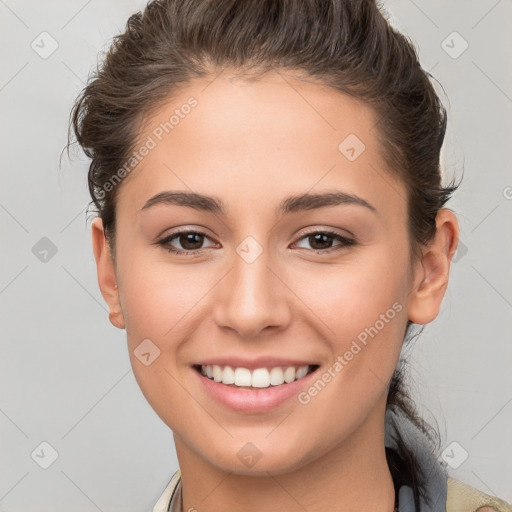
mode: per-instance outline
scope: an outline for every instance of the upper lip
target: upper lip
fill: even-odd
[[[316,362],[293,359],[272,357],[262,357],[251,359],[247,359],[236,357],[228,357],[218,358],[205,359],[195,364],[199,366],[216,365],[221,366],[229,366],[233,368],[241,367],[253,370],[260,368],[285,367],[297,367],[309,365],[314,366],[319,366]]]

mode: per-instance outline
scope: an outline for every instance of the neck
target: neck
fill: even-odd
[[[384,410],[380,407],[371,413],[367,420],[342,442],[325,453],[306,464],[285,473],[275,473],[268,470],[264,476],[243,475],[223,470],[213,465],[193,451],[174,433],[174,438],[181,472],[183,511],[192,510],[214,512],[233,510],[240,512],[256,512],[262,510],[267,512],[296,511],[318,512],[327,510],[349,512],[368,510],[375,512],[394,512],[395,492],[393,482],[386,458],[384,443]]]

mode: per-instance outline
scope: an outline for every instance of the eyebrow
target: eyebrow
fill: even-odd
[[[296,212],[346,204],[361,206],[377,214],[376,208],[364,199],[356,195],[338,191],[329,192],[313,194],[307,193],[287,197],[278,205],[275,211],[276,216],[279,216]],[[141,209],[141,211],[145,210],[157,204],[165,204],[181,206],[192,208],[199,211],[208,212],[225,216],[228,210],[220,198],[191,192],[171,191],[165,191],[159,193],[147,200]]]

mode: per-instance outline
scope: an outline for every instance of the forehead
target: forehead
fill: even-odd
[[[225,72],[217,76],[193,80],[156,109],[146,118],[135,145],[136,150],[148,147],[121,187],[118,206],[125,202],[139,209],[150,196],[165,190],[185,190],[227,197],[226,201],[248,206],[258,198],[263,203],[276,204],[283,195],[336,188],[368,198],[390,210],[389,199],[398,209],[405,207],[405,193],[402,184],[386,170],[376,128],[376,115],[372,108],[359,100],[311,80],[301,80],[290,74],[272,72],[255,80],[239,79]]]

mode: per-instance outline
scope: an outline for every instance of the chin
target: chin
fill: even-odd
[[[296,443],[274,442],[279,441],[277,436],[273,443],[265,442],[249,442],[242,444],[234,440],[233,447],[224,445],[211,453],[206,454],[210,464],[219,468],[224,472],[247,476],[266,476],[270,473],[274,475],[285,474],[296,470],[307,464],[307,455],[297,452],[298,445],[304,447],[304,443]],[[276,449],[277,444],[280,449]]]

